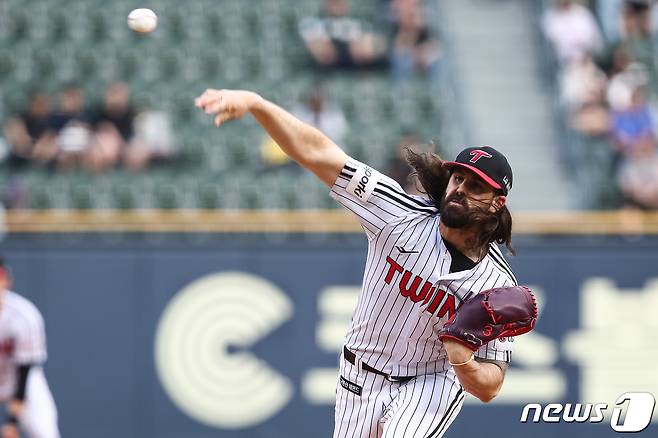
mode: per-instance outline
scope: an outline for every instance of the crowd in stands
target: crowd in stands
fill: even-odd
[[[75,83],[67,84],[56,96],[56,104],[52,103],[55,97],[39,89],[31,92],[26,110],[10,117],[4,125],[5,158],[7,166],[13,170],[19,170],[29,165],[60,171],[82,169],[95,173],[101,173],[120,166],[136,171],[144,168],[153,160],[169,160],[173,154],[173,144],[170,124],[165,113],[154,111],[137,112],[130,101],[130,90],[124,82],[112,82],[106,88],[102,102],[97,105],[88,105],[83,88]]]
[[[430,29],[424,19],[423,6],[421,0],[389,0],[382,3],[381,16],[368,19],[352,16],[350,0],[324,0],[319,15],[302,19],[299,24],[299,32],[309,54],[317,68],[324,71],[335,70],[383,69],[388,67],[396,80],[401,81],[420,75],[430,77],[437,76],[442,59],[442,53],[439,38]]]
[[[595,190],[606,186],[607,181],[614,180],[621,208],[658,209],[658,143],[657,139],[658,87],[658,8],[652,0],[601,0],[589,3],[572,0],[554,0],[542,18],[542,27],[546,38],[552,45],[558,67],[557,78],[560,94],[560,104],[566,118],[567,131],[575,141],[569,142],[567,154],[573,161],[574,172],[586,172],[587,168],[595,167],[588,175],[590,209],[605,206],[605,194]]]
[[[65,200],[76,194],[79,181],[92,186],[90,192],[94,197],[95,181],[117,183],[125,174],[116,169],[137,173],[161,162],[172,162],[177,151],[180,164],[193,152],[208,158],[210,147],[193,132],[195,120],[187,119],[175,140],[169,115],[161,110],[136,107],[128,84],[140,83],[139,73],[130,74],[127,56],[117,74],[129,82],[111,81],[111,77],[97,77],[107,88],[92,95],[86,94],[92,82],[81,73],[78,80],[64,84],[64,77],[50,78],[42,88],[18,90],[3,101],[4,120],[0,120],[0,168],[4,184],[0,197],[7,208],[48,208],[53,205],[78,205]],[[377,79],[391,84],[391,95],[400,90],[408,98],[415,95],[418,79],[436,83],[444,63],[441,41],[434,26],[429,26],[426,0],[372,0],[366,5],[350,0],[317,0],[318,9],[315,14],[295,14],[292,27],[285,26],[300,50],[290,52],[291,58],[308,67],[299,71],[300,78],[311,79],[312,85],[298,96],[300,89],[282,86],[284,99],[293,93],[299,98],[296,104],[288,104],[287,108],[300,119],[317,127],[346,148],[355,143],[355,150],[363,152],[363,144],[353,141],[354,125],[345,114],[354,108],[353,100],[332,96],[326,85],[347,72],[373,72]],[[270,137],[263,137],[259,157],[264,169],[295,167]],[[395,135],[401,130],[389,125],[392,133],[390,143],[381,155],[383,162],[392,157],[390,172],[396,174],[402,185],[407,185],[409,169],[397,154]],[[38,190],[42,176],[51,177],[56,172],[58,181],[72,181],[63,202],[49,191],[44,194]],[[227,160],[237,159],[241,146],[237,140],[231,152],[227,152]],[[174,118],[184,112],[164,104]],[[410,130],[400,142],[415,138]],[[20,85],[30,88],[31,80],[23,80]],[[227,143],[236,137],[232,135],[221,140]],[[112,200],[118,196],[113,192],[108,195]],[[223,77],[218,75],[217,80],[220,86]],[[259,154],[256,144],[252,153]],[[174,105],[184,104],[178,98]],[[251,86],[247,78],[244,87]],[[107,178],[95,178],[103,173]]]
[[[439,74],[443,56],[438,36],[431,31],[424,18],[422,0],[383,0],[378,23],[375,16],[369,20],[351,15],[351,0],[324,0],[318,16],[305,17],[299,23],[299,33],[314,66],[322,72],[372,70],[388,70],[395,82],[400,83],[420,76],[434,81]],[[317,82],[291,110],[296,117],[319,128],[337,143],[342,145],[348,130],[348,122],[342,110],[323,90],[321,81]],[[269,136],[265,136],[261,146],[261,156],[266,166],[277,166],[287,164],[291,161]],[[407,186],[410,168],[402,158],[401,152],[396,148],[390,171],[396,175],[403,186]],[[402,135],[400,142],[412,146],[411,139],[418,140],[410,130]],[[407,187],[416,193],[415,183]]]

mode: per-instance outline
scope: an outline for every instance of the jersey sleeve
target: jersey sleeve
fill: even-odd
[[[17,319],[15,330],[15,348],[13,358],[14,364],[39,364],[45,362],[47,357],[45,331],[43,319],[37,308],[30,303],[30,306],[22,309],[21,314]]]
[[[501,339],[496,339],[489,342],[480,348],[474,353],[476,358],[488,359],[510,363],[513,349],[513,338],[499,338]]]
[[[369,238],[373,238],[388,224],[402,217],[413,213],[433,215],[438,212],[435,207],[421,199],[411,196],[404,191],[398,183],[369,166],[351,158],[349,158],[331,189],[331,197],[354,214],[361,224]]]

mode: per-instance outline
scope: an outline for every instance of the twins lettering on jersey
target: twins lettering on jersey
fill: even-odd
[[[447,315],[449,319],[455,314],[455,297],[446,291],[434,286],[428,281],[408,270],[387,255],[386,261],[389,265],[388,271],[384,279],[387,284],[391,284],[396,273],[401,273],[398,282],[398,287],[401,295],[409,299],[414,303],[423,302],[423,305],[431,303],[424,309],[432,315],[439,308],[437,316],[441,318]]]

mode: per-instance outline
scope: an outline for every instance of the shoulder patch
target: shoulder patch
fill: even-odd
[[[364,164],[360,164],[357,169],[346,188],[347,192],[353,195],[364,203],[367,202],[381,177],[380,173],[374,169]]]

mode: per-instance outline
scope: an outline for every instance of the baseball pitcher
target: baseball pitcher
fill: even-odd
[[[360,294],[341,356],[335,413],[334,438],[363,437],[441,437],[459,412],[467,392],[487,403],[500,391],[511,355],[514,337],[534,328],[537,312],[533,295],[526,287],[520,287],[497,245],[505,244],[511,252],[512,219],[505,203],[513,182],[512,170],[504,155],[489,146],[464,149],[453,162],[443,161],[437,154],[408,152],[408,159],[428,197],[409,196],[396,182],[367,165],[353,159],[317,129],[300,121],[278,106],[249,91],[208,89],[195,100],[196,106],[213,116],[217,126],[250,113],[288,155],[323,181],[331,190],[331,196],[354,214],[361,224],[368,239],[368,255]]]

